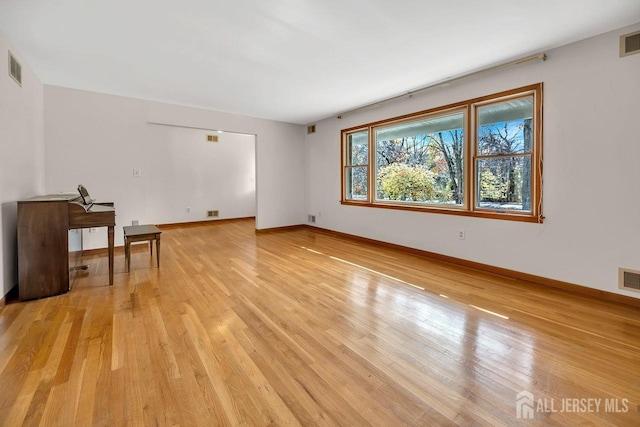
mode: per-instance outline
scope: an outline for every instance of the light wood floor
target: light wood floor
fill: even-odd
[[[0,313],[0,425],[105,425],[205,425],[377,425],[640,425],[640,310],[486,274],[303,228],[255,235],[252,219],[211,225],[163,229],[161,269],[141,246],[132,253],[132,272],[127,275],[122,252],[116,258],[115,286],[107,286],[107,258],[99,254],[88,259],[90,271],[77,278],[71,293],[36,301],[8,304]],[[528,421],[516,419],[516,395],[522,391],[532,392],[535,406],[541,401],[559,412],[537,413]],[[604,400],[589,409],[585,400],[570,408],[599,410],[587,413],[560,412],[565,399],[610,399],[628,412],[607,413]]]

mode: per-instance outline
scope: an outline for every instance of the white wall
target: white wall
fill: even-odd
[[[46,192],[72,191],[82,182],[98,201],[114,201],[116,208],[116,245],[123,245],[122,226],[130,224],[134,218],[142,223],[152,222],[147,213],[148,200],[147,187],[148,178],[142,165],[148,165],[156,159],[157,151],[147,145],[147,124],[152,123],[207,129],[218,129],[230,132],[256,135],[256,228],[260,229],[299,224],[304,220],[304,127],[290,124],[211,111],[45,85],[44,94],[46,149]],[[106,247],[106,232],[86,234],[85,248]],[[140,178],[132,177],[135,167],[143,170]]]
[[[42,193],[44,186],[44,149],[43,126],[43,86],[39,79],[35,76],[17,50],[1,32],[0,35],[0,224],[0,277],[2,281],[2,297],[17,283],[16,233],[17,215],[17,200],[23,199]],[[22,65],[22,87],[18,86],[8,74],[8,49]]]
[[[215,131],[153,124],[147,124],[146,152],[154,152],[154,156],[146,160],[146,164],[141,166],[141,178],[146,175],[147,195],[147,207],[146,216],[150,223],[159,224],[211,220],[207,215],[207,210],[218,210],[220,219],[248,217],[255,216],[255,136],[227,132],[219,134]],[[218,137],[218,143],[207,142],[207,135],[214,135]]]
[[[547,52],[548,61],[522,65],[464,81],[411,98],[345,116],[342,120],[328,119],[316,124],[317,133],[306,137],[306,179],[307,213],[316,214],[319,227],[371,238],[634,297],[639,294],[617,289],[618,266],[640,270],[640,200],[638,188],[640,181],[640,146],[638,134],[638,104],[640,97],[640,55],[618,58],[619,35],[640,30],[639,24]],[[531,84],[544,81],[544,180],[543,209],[546,219],[543,225],[499,220],[340,205],[340,130],[354,126]],[[466,229],[466,240],[457,240],[458,229]]]

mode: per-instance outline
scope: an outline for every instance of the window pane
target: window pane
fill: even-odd
[[[347,167],[345,171],[346,199],[367,200],[368,177],[367,176],[367,166],[358,166],[356,167]]]
[[[533,106],[533,97],[524,98],[511,100],[478,108],[478,133],[477,137],[478,155],[494,155],[528,153],[532,152],[532,128]]]
[[[478,193],[476,206],[480,208],[502,210],[531,211],[531,156],[526,156],[477,159],[477,170]]]
[[[368,164],[368,131],[364,131],[348,135],[347,140],[347,165],[364,165]]]
[[[376,167],[376,198],[380,201],[397,201],[416,202],[428,204],[438,204],[461,205],[464,201],[464,113],[460,112],[375,129]]]

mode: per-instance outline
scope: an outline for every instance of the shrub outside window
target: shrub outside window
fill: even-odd
[[[411,204],[461,206],[464,202],[464,127],[466,111],[440,114],[396,124],[374,128],[376,157],[376,202],[401,202]]]
[[[348,129],[342,130],[342,203],[363,206],[412,210],[534,222],[542,222],[541,204],[542,148],[541,133],[542,83]]]

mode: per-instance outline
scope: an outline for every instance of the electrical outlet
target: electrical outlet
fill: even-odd
[[[186,207],[185,211],[187,212],[185,213],[191,213],[191,207]]]
[[[466,236],[466,234],[465,230],[461,229],[459,230],[458,231],[458,239],[461,240],[465,240]]]
[[[89,231],[90,233],[94,233],[98,231],[98,229],[94,227],[90,228]]]
[[[141,172],[140,169],[133,169],[133,177],[135,177],[139,178],[141,176]]]
[[[136,226],[139,225],[139,220],[132,220],[132,226]]]

